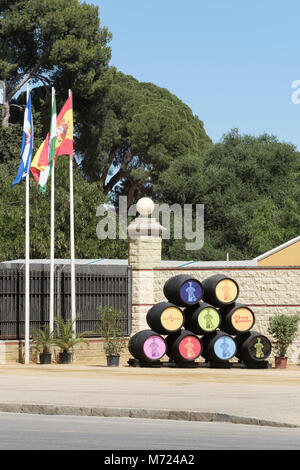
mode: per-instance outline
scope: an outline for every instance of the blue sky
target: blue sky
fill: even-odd
[[[292,103],[292,83],[300,78],[300,26],[300,4],[299,0],[132,0],[85,0],[99,7],[101,23],[113,33],[111,63],[124,73],[132,75],[139,80],[154,83],[169,90],[189,106],[202,121],[209,136],[216,142],[232,128],[236,127],[243,133],[258,135],[265,132],[275,135],[282,141],[293,143],[300,151],[300,106]]]

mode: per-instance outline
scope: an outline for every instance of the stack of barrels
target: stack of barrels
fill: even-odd
[[[223,274],[216,274],[205,279],[201,282],[187,274],[180,274],[169,279],[164,286],[165,301],[155,304],[147,313],[146,320],[150,329],[140,331],[131,337],[128,348],[132,356],[142,362],[151,363],[159,361],[165,354],[169,357],[169,361],[181,364],[193,363],[201,355],[207,363],[218,366],[222,363],[226,363],[235,356],[239,362],[251,367],[264,363],[271,352],[271,342],[267,337],[255,331],[250,331],[254,325],[255,319],[254,313],[248,306],[236,302],[239,295],[239,286],[235,280]]]

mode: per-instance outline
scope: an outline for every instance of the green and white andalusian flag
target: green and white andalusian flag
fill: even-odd
[[[50,131],[48,149],[48,163],[40,173],[39,177],[40,191],[45,194],[48,179],[49,175],[51,175],[54,164],[56,144],[56,100],[54,96],[52,107],[51,118]]]

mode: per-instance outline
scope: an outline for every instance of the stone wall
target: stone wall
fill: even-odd
[[[256,321],[253,330],[257,331],[270,337],[267,330],[269,317],[278,313],[291,314],[300,313],[300,268],[294,267],[248,267],[230,268],[222,266],[211,268],[203,268],[191,269],[183,268],[179,269],[169,268],[137,268],[138,260],[132,270],[132,334],[143,329],[149,328],[146,322],[146,315],[148,311],[154,304],[164,300],[163,288],[164,284],[169,278],[178,274],[187,273],[200,281],[216,273],[223,273],[236,280],[239,286],[239,293],[238,302],[248,305],[254,312]],[[84,343],[76,346],[76,363],[106,365],[106,359],[103,350],[103,342],[100,338],[89,340],[89,348]],[[21,362],[23,355],[22,343],[17,341],[0,341],[0,363],[6,363]],[[300,364],[300,332],[288,351],[289,363]],[[130,355],[126,347],[121,356],[121,364],[126,364]],[[145,261],[145,257],[149,258],[150,251],[145,250],[141,260],[142,266]],[[155,252],[161,243],[156,239]],[[31,360],[36,361],[35,357],[31,353]],[[156,256],[152,258],[157,266]]]
[[[200,281],[216,273],[223,273],[236,280],[239,286],[239,295],[238,302],[245,304],[253,310],[256,320],[253,330],[270,337],[267,330],[269,317],[276,314],[300,314],[300,267],[245,266],[234,267],[229,265],[209,265],[192,269],[186,268],[162,268],[161,257],[161,235],[164,228],[152,218],[139,217],[128,226],[129,240],[129,264],[132,268],[132,290],[131,295],[132,323],[132,334],[144,329],[149,329],[146,320],[146,314],[153,305],[164,300],[163,288],[164,284],[169,278],[182,273],[187,273]],[[106,361],[102,339],[91,339],[89,343],[89,348],[85,345],[77,345],[76,350],[76,362],[105,365]],[[23,353],[21,343],[14,341],[0,341],[0,363],[21,362]],[[288,351],[289,362],[300,364],[300,332]],[[126,347],[121,357],[121,364],[126,364],[130,355]]]
[[[103,348],[103,341],[100,337],[94,339],[90,339],[88,345],[83,343],[76,345],[74,362],[81,364],[90,364],[102,366],[106,366],[106,357]],[[24,362],[24,343],[21,341],[8,341],[0,341],[0,364],[5,364],[20,363]],[[125,365],[130,357],[131,357],[126,346],[123,353],[122,351],[120,361],[120,365]],[[32,346],[30,349],[30,363],[39,363],[39,358]],[[58,357],[59,349],[55,347],[52,362],[57,363]],[[124,340],[127,344],[128,339]]]
[[[183,273],[187,273],[200,281],[216,273],[223,273],[236,280],[239,286],[239,293],[238,302],[245,304],[253,310],[256,320],[253,329],[271,338],[267,330],[269,317],[278,314],[300,314],[300,269],[296,267],[247,267],[231,268],[220,266],[221,267],[189,269],[185,268],[177,269],[168,268],[140,269],[133,269],[133,304],[132,309],[134,332],[143,329],[149,328],[146,322],[146,314],[153,304],[166,300],[163,293],[164,283],[171,277]],[[290,363],[300,363],[300,332],[290,347],[288,353]],[[151,292],[150,279],[153,284],[153,290]]]

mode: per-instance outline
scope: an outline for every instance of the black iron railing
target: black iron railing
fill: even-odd
[[[129,266],[94,266],[88,267],[76,266],[76,312],[79,316],[75,326],[78,333],[85,331],[93,331],[89,336],[94,337],[99,336],[97,330],[99,323],[97,311],[99,307],[109,305],[124,312],[123,323],[123,335],[129,335],[131,331],[131,271]],[[24,264],[17,268],[0,269],[0,339],[24,339],[25,299],[25,277]],[[30,330],[38,329],[49,321],[49,308],[50,278],[49,267],[38,270],[31,267],[30,272]],[[71,316],[71,275],[68,267],[57,265],[55,269],[54,315],[68,320]]]

